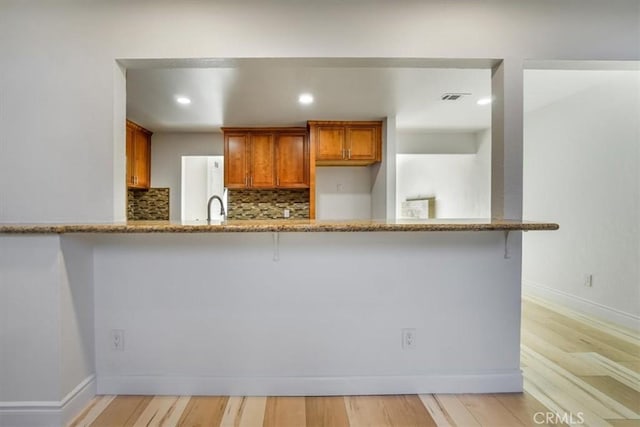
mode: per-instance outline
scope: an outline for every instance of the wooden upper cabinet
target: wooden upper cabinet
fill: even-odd
[[[126,145],[127,167],[127,187],[131,189],[149,189],[151,184],[150,180],[151,160],[151,138],[152,132],[130,121],[126,121]]]
[[[343,160],[345,155],[345,144],[346,138],[345,131],[345,127],[341,126],[334,127],[332,126],[318,126],[315,130],[317,138],[317,141],[322,141],[322,143],[316,145],[316,162],[325,160],[330,161],[339,160]]]
[[[346,138],[347,156],[348,160],[360,161],[362,160],[375,162],[376,161],[380,161],[379,153],[381,152],[380,141],[380,127],[370,126],[350,126],[346,128]]]
[[[134,168],[133,164],[134,160],[134,147],[135,129],[127,121],[126,130],[126,179],[127,187],[130,187],[134,181],[133,177],[135,173],[133,170]]]
[[[244,188],[248,186],[249,168],[249,135],[245,134],[225,134],[224,141],[224,176],[225,186],[229,188]]]
[[[319,166],[350,166],[369,165],[381,161],[382,143],[381,134],[382,122],[378,121],[308,121],[311,143],[315,151],[315,164]]]
[[[223,128],[225,147],[225,186],[229,188],[246,188],[263,189],[286,188],[309,188],[309,159],[308,140],[305,128]]]
[[[309,187],[309,173],[308,169],[309,159],[308,147],[306,133],[300,133],[296,134],[281,134],[276,136],[276,173],[277,179],[276,186],[280,188],[305,188]]]
[[[275,160],[275,146],[274,135],[271,133],[257,133],[250,135],[250,163],[249,186],[253,188],[274,188],[276,183],[274,158]]]

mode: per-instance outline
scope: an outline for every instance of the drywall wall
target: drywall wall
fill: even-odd
[[[491,202],[492,198],[491,193],[491,175],[492,167],[491,162],[492,156],[491,129],[485,129],[475,133],[476,144],[477,148],[475,158],[472,174],[473,178],[472,186],[474,190],[471,204],[472,208],[471,212],[475,214],[475,218],[490,218],[492,214],[491,209]]]
[[[370,167],[316,167],[316,218],[322,220],[347,219],[371,219],[372,215],[371,210],[371,184]]]
[[[93,248],[91,243],[83,239],[71,239],[63,235],[60,239],[60,294],[61,364],[61,377],[62,390],[68,392],[94,374],[95,370],[94,314],[93,305],[94,300],[93,275]]]
[[[564,73],[598,73],[598,84],[525,114],[524,175],[524,216],[560,223],[560,231],[552,233],[527,233],[524,238],[523,280],[530,290],[573,307],[628,326],[640,327],[640,278],[638,261],[640,257],[640,105],[640,71],[526,71],[525,76],[525,105],[529,91],[539,91],[545,88],[527,86],[527,76],[532,79],[544,72],[550,80],[549,90],[553,90],[553,77],[562,78]],[[593,274],[593,287],[584,286],[585,274]]]
[[[132,1],[126,3],[69,1],[63,3],[3,1],[0,16],[0,56],[4,57],[0,88],[0,130],[0,221],[101,221],[114,219],[114,193],[123,195],[124,175],[124,155],[118,161],[114,152],[123,152],[124,132],[114,130],[114,118],[121,117],[125,107],[122,96],[113,92],[124,87],[114,71],[114,61],[119,58],[310,57],[528,58],[533,59],[637,59],[638,5],[637,0],[613,0],[605,2],[577,0],[508,1],[480,2],[465,0],[453,2],[427,1],[377,2],[364,8],[360,2],[327,4],[318,2],[189,2],[189,7],[169,1],[152,2]],[[336,31],[326,31],[326,22],[331,22]],[[261,31],[245,31],[255,27]],[[297,25],[290,25],[293,16]]]
[[[181,206],[181,157],[187,155],[223,155],[224,150],[222,133],[154,133],[152,137],[151,154],[151,187],[170,187],[170,220],[180,220]]]
[[[478,148],[476,132],[457,132],[453,131],[445,132],[438,132],[412,131],[398,130],[397,137],[397,154],[476,154]]]
[[[113,164],[113,200],[112,213],[114,221],[125,221],[127,214],[127,167],[126,162],[121,160],[126,157],[126,144],[121,143],[122,138],[126,138],[126,99],[127,95],[126,90],[126,68],[119,63],[116,62],[112,64],[113,74],[113,104],[112,108],[113,112],[112,116],[113,124],[113,136],[114,140],[112,145],[113,149],[111,160]],[[124,185],[119,185],[124,177]],[[2,198],[0,189],[0,200]]]
[[[382,133],[381,137],[382,149],[381,161],[370,166],[369,168],[371,184],[371,217],[375,219],[394,219],[395,215],[395,208],[396,188],[395,184],[396,176],[396,165],[394,159],[396,148],[396,116],[388,116],[383,121]]]
[[[0,348],[0,401],[55,401],[61,399],[60,389],[61,343],[59,339],[60,334],[59,239],[55,234],[51,236],[0,236],[0,334],[2,341]]]
[[[57,235],[33,236],[0,236],[0,359],[0,425],[13,426],[66,425],[95,394],[95,381],[93,273],[93,253],[91,245],[82,239],[67,240]]]
[[[401,218],[401,203],[407,199],[422,196],[436,196],[436,218],[490,218],[491,188],[491,151],[490,130],[485,130],[476,133],[446,134],[442,141],[438,141],[438,134],[424,133],[425,144],[421,146],[418,134],[413,133],[409,137],[409,143],[402,145],[414,152],[418,151],[423,154],[400,154],[396,155],[397,169],[397,215]],[[437,154],[425,154],[432,148]],[[403,141],[405,134],[399,134],[399,141]],[[459,154],[457,153],[470,151],[474,154]],[[454,154],[441,154],[447,151]],[[445,150],[448,143],[450,150]]]
[[[397,194],[398,198],[397,215],[401,216],[400,210],[402,202],[408,198],[425,197],[436,197],[436,218],[473,218],[470,202],[473,194],[473,187],[469,185],[473,182],[472,172],[474,168],[475,155],[448,155],[444,154],[436,155],[409,155],[397,154],[398,185]]]
[[[440,392],[481,392],[519,390],[522,382],[519,363],[520,261],[516,251],[513,259],[503,259],[504,240],[502,232],[366,233],[279,233],[279,259],[274,262],[274,243],[272,233],[103,235],[95,246],[96,312],[96,342],[98,393],[310,395]],[[125,351],[110,351],[108,338],[110,329],[125,330]],[[404,351],[401,345],[401,328],[416,328],[416,348]],[[511,234],[510,249],[520,247],[520,233]]]

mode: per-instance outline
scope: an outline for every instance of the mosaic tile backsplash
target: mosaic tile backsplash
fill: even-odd
[[[148,190],[128,190],[127,219],[130,220],[169,220],[170,216],[169,207],[169,198],[170,188],[152,188]]]
[[[245,219],[282,219],[285,208],[290,210],[290,219],[309,219],[309,189],[301,189],[299,190],[229,190],[228,197],[228,218],[238,220]]]

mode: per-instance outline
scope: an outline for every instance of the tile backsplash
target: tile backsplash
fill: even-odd
[[[228,193],[228,219],[283,219],[284,209],[289,209],[291,219],[309,219],[309,189],[281,190],[232,190],[230,189]]]
[[[152,188],[148,190],[128,190],[127,207],[127,220],[169,220],[170,216],[169,211],[169,204],[170,188]]]

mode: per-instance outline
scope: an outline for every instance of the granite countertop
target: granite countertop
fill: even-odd
[[[557,230],[560,226],[554,223],[522,221],[516,220],[469,219],[431,219],[429,220],[367,220],[345,221],[295,220],[231,220],[222,222],[218,221],[209,224],[205,221],[182,222],[162,221],[131,221],[123,223],[35,224],[17,224],[10,223],[0,224],[0,234],[52,234],[75,233],[200,233],[223,232],[369,232],[392,231],[400,232],[415,231],[493,231],[497,230],[510,231]]]

